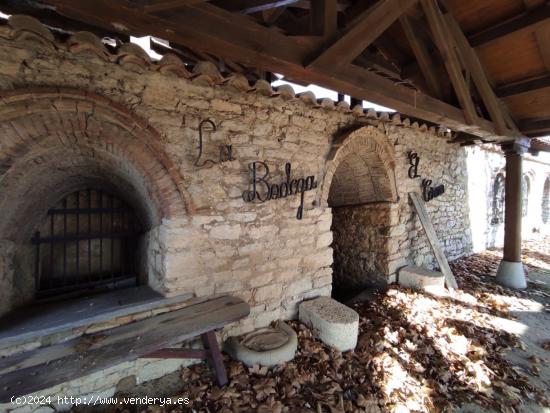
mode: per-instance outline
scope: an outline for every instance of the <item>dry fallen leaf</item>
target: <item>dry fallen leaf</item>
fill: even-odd
[[[322,344],[307,327],[295,321],[289,323],[298,334],[299,348],[294,360],[282,366],[270,369],[258,366],[250,368],[226,358],[225,362],[230,382],[223,390],[217,387],[207,365],[203,363],[182,369],[182,390],[178,393],[191,397],[191,408],[198,412],[326,413],[431,412],[450,412],[462,404],[473,402],[485,407],[504,412],[520,412],[523,400],[532,400],[542,406],[548,406],[545,392],[529,382],[531,374],[538,374],[542,359],[532,355],[529,371],[506,360],[503,355],[514,347],[526,347],[519,338],[505,331],[497,331],[491,321],[496,317],[510,318],[509,306],[520,308],[523,295],[508,291],[495,284],[490,274],[495,273],[500,257],[497,252],[488,251],[455,261],[451,266],[461,288],[448,297],[436,297],[393,286],[385,293],[378,294],[372,301],[354,306],[360,317],[360,333],[356,350],[342,354]],[[550,351],[550,340],[540,345]],[[160,408],[154,412],[166,412],[168,408]]]

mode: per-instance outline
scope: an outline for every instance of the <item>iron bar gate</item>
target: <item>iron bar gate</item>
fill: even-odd
[[[38,298],[93,288],[102,285],[115,286],[123,280],[137,282],[137,258],[136,253],[142,229],[132,209],[115,196],[99,190],[88,189],[73,193],[65,198],[54,208],[48,210],[46,223],[34,235],[32,242],[35,247],[35,276],[36,294]]]

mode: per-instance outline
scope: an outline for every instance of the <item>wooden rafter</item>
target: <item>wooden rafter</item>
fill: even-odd
[[[311,9],[310,13],[311,17],[311,34],[323,36],[325,38],[332,38],[335,34],[337,30],[337,0],[318,0],[311,3]]]
[[[145,14],[128,1],[97,0],[93,2],[75,2],[71,0],[43,0],[55,7],[58,13],[102,28],[136,36],[151,35],[164,39],[175,45],[181,45],[262,70],[284,74],[286,78],[309,84],[315,84],[392,108],[407,115],[490,140],[509,140],[506,136],[496,136],[493,123],[479,117],[475,123],[467,122],[461,109],[425,94],[420,94],[408,87],[400,85],[382,76],[350,63],[337,66],[331,64],[310,68],[304,67],[304,63],[316,50],[311,44],[263,26],[244,15],[229,12],[207,2],[157,14]]]
[[[470,88],[463,75],[461,65],[455,50],[455,46],[451,36],[445,23],[438,5],[435,0],[421,0],[422,6],[432,33],[434,41],[442,56],[452,84],[468,123],[475,124],[478,118],[472,101]]]
[[[183,6],[196,4],[207,0],[153,0],[146,3],[141,4],[142,10],[147,13],[153,13],[166,10],[175,9]]]
[[[498,133],[504,135],[508,134],[506,117],[503,111],[501,102],[497,99],[484,69],[476,53],[469,44],[459,25],[450,12],[446,12],[445,20],[450,31],[458,48],[459,53],[466,65],[480,95],[494,123]]]
[[[547,3],[543,6],[526,12],[519,16],[501,23],[475,34],[469,36],[468,39],[472,47],[477,47],[513,33],[522,30],[533,30],[550,19],[550,4]]]
[[[344,30],[342,34],[319,54],[309,66],[322,66],[327,64],[336,65],[340,65],[348,63],[352,61],[376,39],[411,6],[417,1],[415,0],[381,0],[365,11],[355,20],[353,24]]]
[[[281,7],[289,6],[293,4],[297,3],[301,0],[280,0],[276,1],[272,0],[233,0],[226,3],[228,7],[228,10],[233,11],[239,12],[245,14],[250,14],[264,11]]]
[[[547,135],[550,131],[550,119],[525,119],[520,121],[519,122],[519,126],[522,131],[528,136],[542,136]]]
[[[263,23],[269,26],[270,26],[276,23],[276,22],[286,10],[286,6],[282,6],[282,7],[275,8],[267,10],[261,11]]]
[[[439,79],[435,70],[436,66],[431,56],[425,43],[408,16],[404,15],[400,19],[400,23],[412,49],[423,76],[426,81],[429,90],[434,97],[442,98],[443,93]]]
[[[400,69],[394,65],[391,61],[387,60],[382,54],[378,53],[373,53],[367,50],[359,56],[353,61],[363,67],[368,67],[385,74],[396,79],[401,79]]]
[[[536,30],[535,34],[542,59],[547,70],[550,72],[550,20],[542,25]]]
[[[501,86],[496,89],[496,95],[501,98],[507,97],[529,92],[540,89],[550,87],[550,75],[546,75],[538,77],[526,79],[521,81]]]

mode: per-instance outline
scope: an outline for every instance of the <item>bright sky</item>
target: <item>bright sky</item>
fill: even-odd
[[[305,91],[312,91],[317,98],[329,98],[337,102],[337,92],[315,85],[309,85],[306,87],[295,84],[284,80],[281,74],[276,76],[280,79],[273,82],[272,85],[275,87],[285,84],[291,85],[296,93],[301,93]],[[150,36],[146,36],[144,37],[131,37],[131,42],[137,44],[147,52],[151,58],[156,60],[161,58],[162,56],[150,48]],[[394,110],[369,102],[363,100],[363,108],[373,108],[378,111],[389,111],[394,112]],[[350,97],[345,95],[345,99],[349,104],[350,100]]]
[[[305,91],[309,91],[313,92],[318,99],[327,97],[335,101],[337,100],[337,92],[319,86],[313,85],[309,85],[306,87],[295,84],[284,80],[284,77],[280,79],[273,82],[272,85],[276,87],[283,84],[287,84],[291,85],[296,93],[301,93]],[[395,112],[395,110],[381,106],[371,102],[363,101],[363,108],[373,108],[377,111]],[[350,103],[350,96],[346,95],[345,98],[346,102]]]

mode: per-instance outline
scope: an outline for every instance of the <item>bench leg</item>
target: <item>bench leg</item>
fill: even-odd
[[[223,358],[219,348],[217,340],[214,331],[211,331],[201,335],[201,337],[204,347],[208,354],[208,360],[211,366],[215,372],[217,384],[221,387],[225,386],[228,382],[227,375],[223,362]]]

